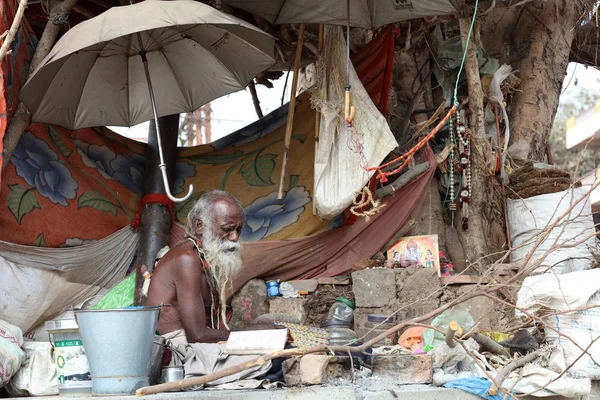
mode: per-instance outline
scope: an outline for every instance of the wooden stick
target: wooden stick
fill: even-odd
[[[454,348],[456,347],[456,343],[454,340],[455,333],[461,329],[460,326],[457,321],[451,321],[448,327],[448,329],[445,336],[445,341],[449,348]]]
[[[403,174],[397,179],[389,185],[379,189],[375,193],[375,197],[380,199],[392,194],[415,179],[417,177],[429,169],[429,162],[425,162],[417,165],[415,167]]]
[[[490,388],[488,392],[489,395],[496,395],[502,383],[510,373],[516,369],[521,367],[530,362],[536,359],[545,349],[541,348],[529,354],[511,362],[503,368],[496,374],[495,381],[496,384],[493,384]]]
[[[298,72],[302,54],[304,30],[304,24],[300,24],[294,66],[294,73],[292,81],[291,94],[286,129],[284,148],[278,196],[278,200],[282,200],[284,196],[284,185],[287,169],[288,160],[293,124],[296,100],[296,95],[298,79]]]
[[[437,309],[409,321],[400,323],[359,346],[334,346],[320,345],[305,349],[293,349],[283,350],[273,353],[266,354],[230,368],[219,371],[213,373],[176,382],[170,382],[162,384],[140,388],[136,392],[136,396],[142,396],[166,392],[171,390],[180,389],[203,385],[247,369],[254,366],[260,366],[265,362],[274,358],[297,356],[301,356],[307,354],[330,351],[335,352],[361,352],[369,348],[374,344],[379,342],[389,336],[398,332],[406,327],[411,326],[427,320],[436,316],[460,303],[473,298],[486,295],[485,291],[474,291],[449,302],[445,304]]]
[[[510,358],[510,354],[508,352],[503,346],[496,342],[491,338],[479,333],[475,333],[467,336],[469,338],[473,338],[481,347],[483,351],[487,351],[494,354],[505,356]]]
[[[4,59],[19,29],[24,12],[27,6],[27,0],[20,0],[19,3],[18,8],[16,12],[11,26],[0,48],[0,62]]]
[[[256,113],[259,119],[263,118],[264,115],[260,106],[260,101],[259,101],[254,81],[253,79],[249,84],[248,87],[250,91],[250,93],[252,97],[253,102]]]
[[[316,164],[318,149],[319,142],[320,128],[321,113],[318,111],[316,111],[315,120],[315,145],[314,164]],[[319,66],[324,39],[324,25],[320,23],[319,28],[318,48],[317,61],[317,66]],[[317,215],[316,202],[315,200],[316,186],[317,183],[313,175],[313,202],[313,215]]]

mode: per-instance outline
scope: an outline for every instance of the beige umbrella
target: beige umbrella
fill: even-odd
[[[112,8],[100,15],[70,29],[57,43],[30,78],[18,96],[31,109],[33,121],[56,124],[71,129],[98,126],[131,126],[166,115],[190,112],[219,97],[245,88],[254,77],[274,64],[274,37],[243,21],[195,1],[180,0],[176,1],[146,1],[133,5]],[[157,123],[157,135],[162,174],[167,195],[174,201],[184,201],[192,194],[193,186],[184,198],[178,199],[170,193]]]
[[[347,6],[348,0],[221,0],[222,3],[251,12],[264,18],[273,24],[290,24],[295,23],[316,24],[347,25],[348,21]],[[350,26],[371,29],[399,21],[425,17],[429,16],[457,14],[457,7],[461,7],[465,0],[350,0]]]

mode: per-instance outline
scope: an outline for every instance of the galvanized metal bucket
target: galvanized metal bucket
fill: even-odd
[[[74,313],[78,324],[89,363],[92,379],[92,391],[94,395],[117,395],[133,393],[139,388],[149,385],[149,377],[152,359],[153,342],[157,323],[161,307],[155,307],[135,307],[123,309],[93,310],[75,309]]]

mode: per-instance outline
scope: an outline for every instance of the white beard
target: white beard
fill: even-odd
[[[227,290],[232,287],[232,282],[241,269],[242,265],[241,246],[240,242],[234,242],[227,239],[223,239],[215,235],[210,229],[204,232],[202,239],[202,248],[211,273],[218,286],[220,305],[220,315],[224,325],[228,328],[226,320],[226,298]]]

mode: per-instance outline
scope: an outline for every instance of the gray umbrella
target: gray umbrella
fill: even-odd
[[[146,1],[130,6],[114,7],[102,14],[70,29],[57,43],[26,83],[19,96],[32,112],[33,121],[56,124],[72,129],[96,126],[130,126],[166,115],[192,111],[219,97],[245,88],[254,77],[274,64],[274,37],[243,21],[195,1],[180,0],[176,1]],[[157,135],[162,174],[167,194],[172,201],[184,201],[192,194],[193,186],[184,198],[178,199],[170,193],[157,123]]]
[[[347,15],[347,0],[221,0],[222,3],[259,15],[273,24],[290,24],[294,23],[317,24],[346,25],[348,20]],[[457,14],[457,6],[462,5],[463,0],[350,0],[350,26],[371,29],[399,21],[431,16]]]

